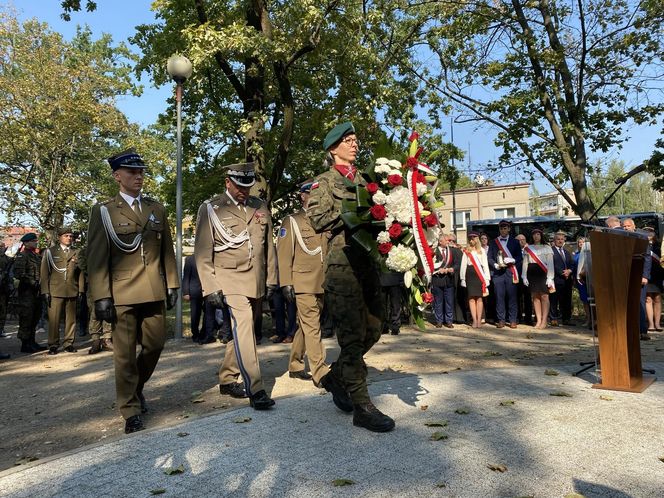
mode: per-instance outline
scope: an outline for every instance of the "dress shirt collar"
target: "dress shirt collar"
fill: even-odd
[[[134,200],[137,200],[138,202],[139,209],[143,210],[142,209],[141,200],[141,196],[140,194],[135,198],[121,191],[120,190],[120,194],[122,198],[126,201],[129,206],[133,209],[133,204]]]

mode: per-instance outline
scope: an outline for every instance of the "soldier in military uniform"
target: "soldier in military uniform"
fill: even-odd
[[[175,305],[179,283],[171,234],[164,207],[157,202],[141,195],[146,165],[132,148],[108,159],[115,179],[119,186],[119,193],[113,198],[94,206],[91,211],[88,233],[87,262],[90,287],[96,318],[112,324],[117,405],[125,421],[125,434],[144,429],[141,413],[148,412],[143,392],[144,386],[151,376],[157,364],[166,339],[164,300],[169,309]],[[136,355],[136,345],[141,345],[140,353]]]
[[[64,312],[65,324],[63,350],[67,352],[76,352],[74,344],[76,324],[76,308],[78,295],[83,292],[84,284],[83,277],[78,265],[78,251],[72,247],[73,233],[71,229],[64,227],[58,230],[58,243],[44,251],[41,263],[40,275],[41,293],[45,296],[48,307],[48,337],[49,355],[54,355],[58,353],[59,341],[59,326]]]
[[[10,293],[10,276],[9,272],[13,260],[6,253],[6,246],[4,242],[0,240],[0,337],[6,337],[4,329],[6,318],[8,301]]]
[[[19,280],[18,292],[19,312],[19,323],[18,338],[22,341],[21,352],[30,353],[46,350],[46,347],[36,343],[35,338],[36,327],[41,315],[42,305],[40,294],[40,274],[41,258],[37,252],[38,236],[34,233],[27,233],[20,240],[23,244],[23,250],[16,255],[14,266],[14,277]]]
[[[303,208],[295,214],[285,217],[278,232],[277,247],[279,278],[282,292],[287,302],[295,302],[299,327],[296,332],[292,343],[288,368],[290,377],[313,381],[316,386],[320,385],[321,378],[328,374],[330,370],[325,361],[325,350],[321,340],[320,315],[323,304],[323,266],[326,250],[327,239],[324,233],[315,233],[306,215],[310,191],[313,181],[308,181],[300,186],[300,195]],[[308,357],[311,375],[305,372],[304,358],[305,350]]]
[[[110,323],[98,320],[93,311],[89,313],[88,329],[92,342],[87,354],[96,354],[102,351],[113,352],[112,339],[112,328]],[[92,294],[89,289],[89,281],[87,265],[87,244],[79,250],[78,259],[78,265],[83,276],[85,287],[85,297],[87,301],[88,309],[94,310],[94,302],[92,298]]]
[[[251,406],[258,410],[268,409],[275,403],[264,390],[257,356],[254,329],[254,324],[262,310],[262,300],[267,285],[269,299],[277,285],[276,258],[272,235],[272,225],[269,210],[261,199],[249,195],[250,188],[255,182],[254,163],[227,165],[226,192],[201,204],[198,212],[194,253],[205,299],[219,309],[226,302],[229,310],[233,339],[226,348],[225,356],[219,371],[220,393],[238,398],[249,397]],[[244,379],[244,387],[236,381],[240,374]]]
[[[326,164],[330,169],[317,177],[311,191],[307,215],[315,232],[325,232],[329,240],[328,251],[325,260],[324,289],[330,305],[330,311],[337,326],[337,338],[341,349],[338,360],[331,366],[331,372],[322,379],[321,384],[332,393],[336,406],[345,411],[353,411],[353,424],[377,432],[385,432],[394,428],[394,421],[375,407],[370,399],[366,382],[367,368],[363,357],[380,338],[384,309],[380,284],[379,268],[367,253],[352,242],[351,235],[341,219],[342,200],[355,200],[355,185],[367,185],[354,165],[359,146],[353,126],[349,121],[336,126],[325,137],[323,145],[327,153]],[[343,386],[341,390],[337,387],[339,383]]]

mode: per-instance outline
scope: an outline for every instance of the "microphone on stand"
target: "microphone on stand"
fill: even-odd
[[[619,185],[623,184],[635,175],[645,171],[646,167],[646,164],[642,164],[638,166],[620,176],[615,179],[615,184]]]

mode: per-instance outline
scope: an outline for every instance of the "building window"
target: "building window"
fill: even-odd
[[[454,213],[451,213],[452,226],[457,229],[467,229],[467,223],[471,218],[471,211],[456,210]]]
[[[494,211],[494,217],[503,219],[508,218],[514,218],[515,216],[515,210],[514,206],[509,208],[495,208]]]

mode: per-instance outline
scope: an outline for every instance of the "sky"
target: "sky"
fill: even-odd
[[[11,2],[0,1],[1,6],[13,6],[18,13],[20,19],[36,18],[49,24],[53,30],[60,32],[68,40],[75,34],[77,24],[87,24],[96,38],[105,32],[111,34],[115,42],[126,41],[133,35],[135,25],[154,22],[154,15],[150,8],[151,0],[98,0],[96,12],[72,12],[72,20],[68,22],[60,18],[61,11],[60,0],[15,0]],[[501,152],[493,144],[494,132],[486,126],[478,128],[476,124],[454,123],[454,144],[466,152],[466,159],[455,164],[459,169],[473,178],[485,163],[497,160]],[[136,97],[124,97],[118,101],[118,105],[131,121],[147,126],[155,122],[158,115],[166,109],[166,100],[171,94],[173,87],[168,85],[156,89],[146,76],[140,82],[144,87],[142,96]],[[640,163],[651,154],[655,141],[660,137],[661,125],[653,127],[637,127],[627,132],[631,139],[624,145],[622,150],[614,150],[603,156],[593,156],[590,160],[604,159],[607,164],[613,159],[623,160],[627,170]],[[483,172],[483,176],[492,178],[496,183],[530,182],[529,178],[523,173],[522,168],[510,167],[496,173]],[[535,185],[541,194],[552,191],[552,187],[545,180],[536,180]],[[447,120],[449,128],[442,130],[449,141],[451,135],[449,127],[453,117]],[[129,47],[136,51],[137,47]]]

